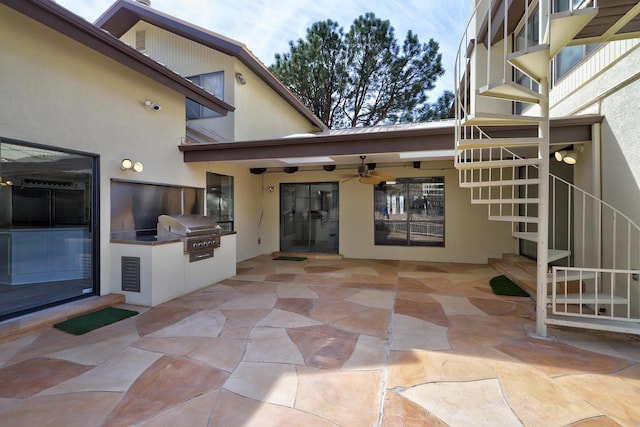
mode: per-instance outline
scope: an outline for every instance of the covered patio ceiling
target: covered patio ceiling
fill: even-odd
[[[409,163],[417,161],[447,160],[453,158],[455,124],[453,120],[447,121],[333,130],[329,130],[314,134],[301,134],[275,139],[214,143],[193,143],[180,145],[179,149],[183,154],[185,162],[225,162],[249,168],[267,168],[317,166],[331,164],[335,165],[360,163],[360,156],[365,154],[367,163]],[[551,119],[551,144],[559,147],[592,141],[592,125],[602,121],[602,116],[595,115]],[[538,129],[533,126],[506,126],[483,129],[492,137],[519,137],[534,136]]]

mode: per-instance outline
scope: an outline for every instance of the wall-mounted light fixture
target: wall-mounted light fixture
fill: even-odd
[[[146,100],[144,106],[145,104],[145,108],[149,110],[158,111],[162,109],[161,105],[160,105],[157,103],[150,100]]]
[[[11,186],[13,185],[13,181],[8,179],[4,181],[2,177],[0,177],[0,186]]]
[[[120,165],[120,169],[124,171],[127,170],[131,170],[135,172],[142,172],[143,170],[143,166],[141,162],[134,162],[130,159],[126,158],[121,161]]]
[[[559,150],[554,153],[555,158],[558,162],[562,161],[568,164],[573,165],[577,163],[578,154],[584,151],[583,145],[577,145],[575,148],[569,151],[565,150]]]
[[[275,190],[276,189],[272,186],[270,186],[267,188],[268,192],[273,193]]]
[[[245,85],[246,83],[246,81],[242,73],[238,72],[235,75],[235,76],[237,80],[241,85]]]

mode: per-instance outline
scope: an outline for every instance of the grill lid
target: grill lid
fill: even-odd
[[[220,233],[220,229],[217,225],[216,221],[206,216],[191,214],[186,215],[160,215],[158,218],[158,236],[165,236],[177,235],[182,236],[191,236],[207,234],[213,234]]]

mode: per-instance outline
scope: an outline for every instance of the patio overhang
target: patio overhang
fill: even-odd
[[[295,163],[280,161],[284,159],[320,157],[324,156],[333,158],[336,164],[347,164],[359,161],[357,156],[366,155],[372,161],[383,163],[397,161],[410,153],[411,161],[428,161],[436,159],[453,159],[454,141],[454,121],[448,121],[405,125],[331,130],[314,134],[297,135],[275,139],[217,143],[183,144],[178,147],[183,154],[185,162],[228,162],[247,167],[264,167],[289,166],[304,166],[305,162]],[[592,124],[603,122],[603,117],[598,115],[587,115],[553,119],[551,121],[551,145],[568,145],[592,141]],[[493,137],[520,137],[535,136],[537,131],[536,126],[503,126],[483,129]]]

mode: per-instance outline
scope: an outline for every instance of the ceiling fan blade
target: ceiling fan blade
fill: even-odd
[[[369,175],[374,176],[375,176],[381,180],[379,181],[394,181],[396,178],[393,176],[381,171],[375,170],[371,171],[369,171]]]
[[[344,175],[340,178],[346,178],[341,181],[342,183],[347,182],[356,178],[359,178],[359,175]]]
[[[366,177],[361,177],[359,180],[360,183],[367,184],[376,185],[382,182],[383,180],[378,177],[374,176],[364,176]]]

